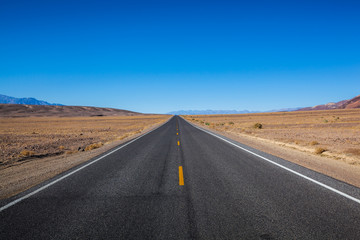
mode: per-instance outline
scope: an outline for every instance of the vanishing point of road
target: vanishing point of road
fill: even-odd
[[[0,201],[0,239],[166,239],[360,239],[360,189],[326,176],[212,133],[199,129],[176,115],[162,126],[142,136],[85,163],[12,198]]]

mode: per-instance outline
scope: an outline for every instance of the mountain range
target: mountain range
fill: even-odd
[[[128,116],[143,115],[140,113],[125,110],[110,108],[91,107],[79,106],[69,106],[47,105],[37,105],[15,104],[0,104],[0,116],[3,117],[76,117],[80,116],[84,117],[103,116]]]
[[[48,111],[49,115],[73,115],[77,111],[76,115],[84,116],[85,115],[114,115],[140,114],[124,110],[108,108],[80,107],[71,106],[67,107],[61,104],[55,104],[33,98],[16,98],[0,94],[0,104],[8,104],[9,106],[2,105],[0,111],[4,115],[19,115],[18,112],[22,112],[26,115],[30,110],[32,116],[35,111],[39,113]],[[360,108],[360,95],[359,95],[349,100],[345,100],[337,102],[332,102],[325,104],[312,107],[298,108],[293,108],[275,109],[267,111],[232,110],[182,110],[170,112],[166,114],[179,115],[201,115],[224,114],[244,114],[248,113],[271,112],[306,111],[340,109],[345,109]],[[27,105],[52,106],[54,107],[32,107]],[[54,106],[60,106],[57,108]],[[87,114],[86,111],[90,111]]]
[[[0,104],[18,104],[35,105],[48,105],[62,106],[64,105],[60,104],[49,103],[45,101],[34,99],[36,98],[17,98],[4,95],[1,95],[0,93]]]
[[[357,96],[349,100],[344,100],[337,102],[332,102],[325,104],[321,105],[317,105],[312,107],[299,108],[301,107],[293,108],[275,109],[267,111],[254,111],[244,110],[240,111],[236,110],[183,110],[170,112],[167,114],[182,115],[201,115],[224,114],[244,114],[248,113],[271,112],[279,112],[302,111],[324,110],[341,109],[349,109],[360,108],[360,95]]]
[[[140,113],[119,109],[109,108],[94,107],[78,106],[66,106],[59,104],[54,104],[44,101],[33,98],[17,98],[4,95],[0,95],[0,117],[45,117],[43,116],[51,117],[66,117],[85,116],[83,117],[92,116],[126,116],[143,115]]]
[[[235,110],[182,110],[169,112],[168,114],[177,115],[204,115],[223,114],[244,114],[251,113],[270,112],[282,112],[295,111],[301,109],[299,108],[286,108],[282,109],[277,109],[266,111],[258,111],[240,110],[241,111]]]
[[[344,100],[337,102],[332,102],[325,104],[321,105],[317,105],[313,107],[308,107],[299,109],[298,111],[303,111],[322,110],[343,109],[347,109],[360,108],[360,95],[357,96],[349,100]]]
[[[168,113],[168,114],[175,115],[203,115],[222,114],[237,114],[252,113],[256,113],[259,111],[252,111],[244,110],[240,111],[234,110],[180,110],[178,111],[173,111]]]

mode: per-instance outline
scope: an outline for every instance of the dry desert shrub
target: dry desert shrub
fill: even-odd
[[[256,123],[252,126],[256,129],[262,129],[263,125],[260,123]]]
[[[326,151],[327,151],[327,149],[319,147],[315,149],[315,154],[316,154],[320,155]]]
[[[30,157],[34,155],[35,153],[35,152],[27,150],[24,150],[20,152],[19,157]]]
[[[319,142],[315,141],[311,141],[309,144],[312,146],[319,145]]]
[[[94,143],[89,145],[85,147],[85,151],[87,151],[95,149],[100,147],[104,145],[103,144],[102,142],[97,142],[99,143]]]

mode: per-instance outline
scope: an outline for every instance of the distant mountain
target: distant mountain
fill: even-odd
[[[0,104],[18,104],[35,105],[49,105],[64,106],[60,104],[54,104],[46,102],[47,101],[38,100],[34,98],[17,98],[4,95],[1,95],[0,93]]]
[[[345,100],[334,103],[332,102],[323,105],[319,105],[312,107],[308,107],[299,109],[298,111],[303,111],[322,110],[341,109],[347,109],[360,108],[360,95],[357,96],[349,100]]]
[[[236,110],[183,110],[170,112],[167,114],[178,115],[206,115],[225,114],[245,114],[252,113],[271,112],[286,112],[295,111],[300,109],[302,108],[298,107],[296,108],[289,108],[277,109],[266,111],[254,111],[244,110],[240,111]]]
[[[77,106],[68,106],[46,105],[12,104],[0,104],[0,117],[63,117],[74,117],[81,116],[85,117],[100,116],[128,116],[143,115],[143,114],[135,112],[125,110],[110,108],[91,107]]]
[[[241,111],[233,110],[181,110],[177,111],[170,112],[167,114],[178,115],[204,115],[223,114],[237,114],[252,113],[256,113],[260,111],[251,111],[245,110]]]
[[[287,112],[296,111],[300,109],[301,109],[301,107],[297,107],[295,108],[290,108],[276,109],[268,111],[264,111],[267,112]]]

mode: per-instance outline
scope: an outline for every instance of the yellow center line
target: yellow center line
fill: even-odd
[[[182,166],[179,166],[179,185],[181,186],[185,185],[184,184],[183,169]]]
[[[180,141],[177,141],[178,146],[180,146]]]
[[[178,133],[177,134],[178,136]]]

